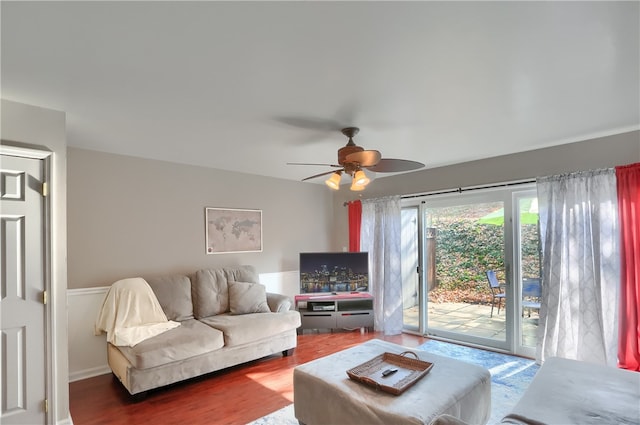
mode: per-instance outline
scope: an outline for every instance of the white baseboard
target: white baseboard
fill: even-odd
[[[69,413],[69,417],[65,419],[57,421],[56,424],[57,425],[74,425],[71,415]]]
[[[111,373],[111,369],[107,365],[101,366],[92,368],[81,370],[69,374],[69,382],[74,382],[80,380],[86,379],[97,376]]]

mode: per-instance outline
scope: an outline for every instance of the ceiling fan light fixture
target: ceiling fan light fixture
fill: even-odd
[[[332,173],[330,178],[325,181],[325,184],[329,187],[334,190],[339,190],[340,187],[341,173],[340,171],[336,171],[335,173]]]
[[[360,168],[359,170],[358,170],[354,173],[353,180],[353,184],[364,187],[365,186],[369,184],[370,180],[366,175]]]
[[[366,185],[360,185],[356,184],[356,181],[354,180],[351,185],[350,188],[351,191],[362,191],[365,189]]]

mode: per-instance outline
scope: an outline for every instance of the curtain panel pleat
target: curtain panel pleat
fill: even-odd
[[[360,250],[361,223],[362,219],[362,204],[360,200],[348,202],[348,212],[349,234],[349,252],[359,252]]]
[[[543,264],[542,303],[540,317],[536,358],[540,362],[553,356],[617,366],[618,329],[618,305],[620,274],[619,237],[615,169],[606,169],[540,178],[537,184]]]
[[[386,335],[392,335],[401,334],[403,326],[401,260],[401,213],[400,196],[393,196],[377,199],[363,200],[362,207],[361,250],[369,253],[370,281],[370,291],[374,297],[374,329],[381,331]]]
[[[626,369],[640,371],[640,163],[616,167],[617,192],[620,229],[620,258],[621,276],[619,322],[618,358],[618,367]]]

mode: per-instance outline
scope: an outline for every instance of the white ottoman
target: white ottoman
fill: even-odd
[[[295,416],[303,425],[354,424],[373,425],[428,424],[441,414],[448,414],[471,424],[486,424],[490,416],[491,406],[491,383],[489,371],[479,366],[374,339],[360,345],[299,366],[294,369],[294,404]],[[373,388],[352,380],[347,376],[346,371],[386,352],[399,354],[405,351],[413,351],[423,360],[435,364],[430,372],[402,394],[396,396]]]

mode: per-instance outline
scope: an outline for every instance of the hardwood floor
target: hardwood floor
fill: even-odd
[[[112,374],[104,375],[70,383],[70,411],[74,425],[135,424],[236,424],[243,425],[281,408],[293,402],[293,370],[295,366],[339,351],[375,338],[381,339],[410,347],[415,347],[425,342],[427,338],[406,334],[386,336],[378,332],[361,333],[354,332],[310,333],[298,336],[298,346],[291,357],[273,356],[148,392],[146,398],[136,402]]]

